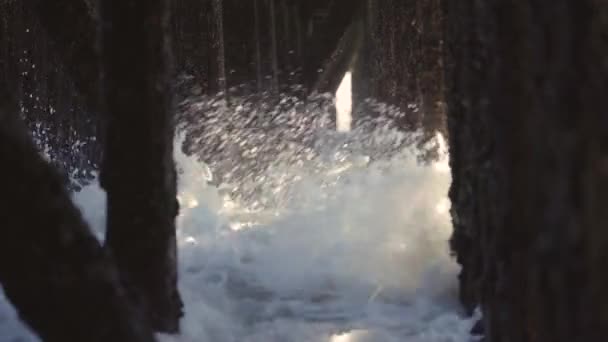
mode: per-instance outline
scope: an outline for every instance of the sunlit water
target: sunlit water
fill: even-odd
[[[445,145],[439,136],[435,141],[440,147],[440,159],[423,165],[416,150],[413,136],[400,136],[385,127],[335,134],[321,124],[313,129],[316,143],[293,140],[294,147],[284,149],[289,156],[263,156],[265,165],[250,172],[254,175],[236,185],[217,187],[209,184],[218,170],[180,151],[185,134],[177,134],[175,156],[179,171],[179,199],[182,207],[178,222],[180,287],[186,307],[186,315],[182,322],[182,335],[178,337],[161,336],[162,341],[265,342],[469,342],[472,320],[463,316],[457,302],[457,266],[449,254],[447,241],[451,232],[447,192],[451,180]],[[94,183],[74,195],[74,199],[97,234],[103,236],[105,193]],[[0,295],[0,341],[36,341],[17,320],[6,299]],[[273,142],[231,126],[231,132],[219,132],[231,140],[243,138],[242,146],[254,146],[255,151],[273,151]],[[231,121],[236,111],[220,107],[215,111]],[[245,164],[246,154],[240,153],[230,162]],[[246,201],[238,193],[248,193]]]

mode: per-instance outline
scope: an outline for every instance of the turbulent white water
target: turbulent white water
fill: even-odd
[[[258,196],[272,196],[272,206],[252,210],[233,201],[215,187],[207,184],[210,172],[205,165],[180,152],[181,136],[176,143],[176,159],[180,170],[179,197],[182,207],[178,222],[180,273],[180,287],[186,307],[186,315],[182,322],[182,335],[178,337],[161,336],[162,341],[265,342],[469,342],[472,320],[462,316],[456,297],[457,266],[449,255],[447,241],[451,231],[447,193],[450,182],[450,174],[444,146],[441,159],[428,165],[417,164],[417,150],[406,147],[398,154],[369,156],[361,151],[327,148],[334,158],[318,157],[313,171],[308,160],[295,163],[278,163],[265,170],[259,180],[284,179],[267,189],[258,189]],[[105,195],[95,183],[76,194],[74,199],[100,237],[103,232]],[[36,341],[18,321],[10,304],[0,294],[0,341]]]

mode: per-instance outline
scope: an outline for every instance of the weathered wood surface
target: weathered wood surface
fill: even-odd
[[[174,333],[178,331],[183,306],[177,287],[177,251],[175,219],[179,209],[176,197],[176,172],[173,157],[174,111],[171,81],[172,74],[169,41],[169,0],[143,0],[123,2],[106,0],[101,2],[102,35],[101,54],[102,79],[105,122],[104,156],[100,178],[101,185],[107,191],[107,222],[106,245],[115,259],[122,276],[131,291],[130,296],[140,301],[155,331]]]
[[[608,3],[593,0],[521,1],[494,0],[485,2],[445,0],[444,4],[447,40],[449,125],[453,179],[450,194],[455,231],[451,244],[463,269],[460,278],[462,300],[470,311],[480,305],[484,315],[483,324],[488,342],[604,341],[608,331],[608,301],[605,265],[608,260],[608,217],[605,208],[608,198],[608,138],[608,117],[604,100],[608,85],[607,43],[605,35],[608,30]]]
[[[61,175],[40,154],[28,135],[25,126],[18,116],[18,110],[4,84],[0,82],[0,179],[2,191],[0,198],[0,235],[0,283],[7,297],[15,306],[20,317],[43,341],[54,342],[66,341],[119,342],[154,342],[155,338],[144,316],[127,294],[114,261],[93,235],[78,210],[72,202]]]

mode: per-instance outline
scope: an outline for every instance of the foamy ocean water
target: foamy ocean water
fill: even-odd
[[[457,301],[457,281],[458,267],[449,253],[448,240],[452,230],[447,193],[451,181],[446,144],[439,135],[433,142],[439,146],[439,159],[428,163],[420,163],[417,144],[394,144],[384,127],[362,134],[357,132],[340,132],[331,144],[308,145],[315,153],[302,148],[286,149],[289,158],[278,157],[239,185],[240,192],[249,194],[244,201],[223,186],[210,185],[215,172],[213,167],[181,152],[185,134],[178,134],[175,145],[175,156],[179,172],[179,199],[182,207],[178,222],[180,286],[186,309],[181,336],[159,336],[161,341],[266,342],[469,342],[474,319],[465,317]],[[105,194],[94,181],[73,197],[98,237],[102,238],[105,222]],[[25,342],[38,341],[19,321],[10,303],[0,294],[0,341]],[[398,152],[384,153],[377,147],[400,145]],[[247,147],[230,132],[225,139]],[[356,141],[374,141],[374,148],[352,143]],[[264,151],[262,139],[255,141],[256,151]],[[249,132],[239,131],[237,137],[256,137]]]

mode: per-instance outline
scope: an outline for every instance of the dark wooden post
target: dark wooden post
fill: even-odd
[[[223,0],[210,0],[211,12],[208,16],[210,37],[209,45],[210,47],[210,54],[209,81],[209,91],[212,93],[223,93],[226,98],[227,96],[227,83],[226,66],[224,20],[223,17]]]
[[[102,64],[106,122],[105,159],[102,166],[101,182],[108,195],[107,214],[107,246],[112,253],[124,278],[134,297],[141,301],[154,328],[163,332],[177,332],[182,311],[182,305],[177,288],[177,261],[175,219],[178,212],[178,204],[176,200],[176,173],[173,158],[173,138],[174,130],[172,97],[170,83],[171,73],[168,34],[168,18],[169,0],[146,0],[124,1],[105,0],[101,2],[102,26]]]
[[[269,13],[270,23],[269,21],[270,29],[270,51],[269,55],[271,60],[272,70],[271,91],[275,94],[279,92],[279,67],[278,52],[277,31],[276,15],[275,4],[275,0],[267,0],[269,3]]]
[[[4,82],[0,82],[0,168],[0,179],[2,191],[0,198],[0,219],[2,223],[0,243],[0,282],[7,296],[16,308],[20,316],[44,341],[53,342],[67,341],[116,342],[151,342],[155,340],[147,321],[130,299],[121,283],[118,271],[111,259],[90,231],[78,210],[74,205],[59,173],[43,159],[26,132],[25,126],[18,118],[17,105],[13,105]]]
[[[262,92],[263,88],[263,66],[261,48],[262,44],[261,41],[260,24],[261,26],[260,17],[259,0],[254,0],[254,32],[255,54],[255,64],[256,86],[258,92]]]
[[[469,310],[479,305],[483,309],[486,340],[494,342],[530,341],[539,342],[602,341],[608,334],[608,277],[605,270],[608,257],[608,217],[606,207],[608,199],[608,119],[605,96],[608,91],[607,41],[608,23],[608,2],[592,0],[522,1],[495,0],[486,2],[445,0],[443,5],[447,19],[447,66],[450,149],[453,182],[450,194],[455,229],[451,244],[463,268],[460,277],[461,298]]]

